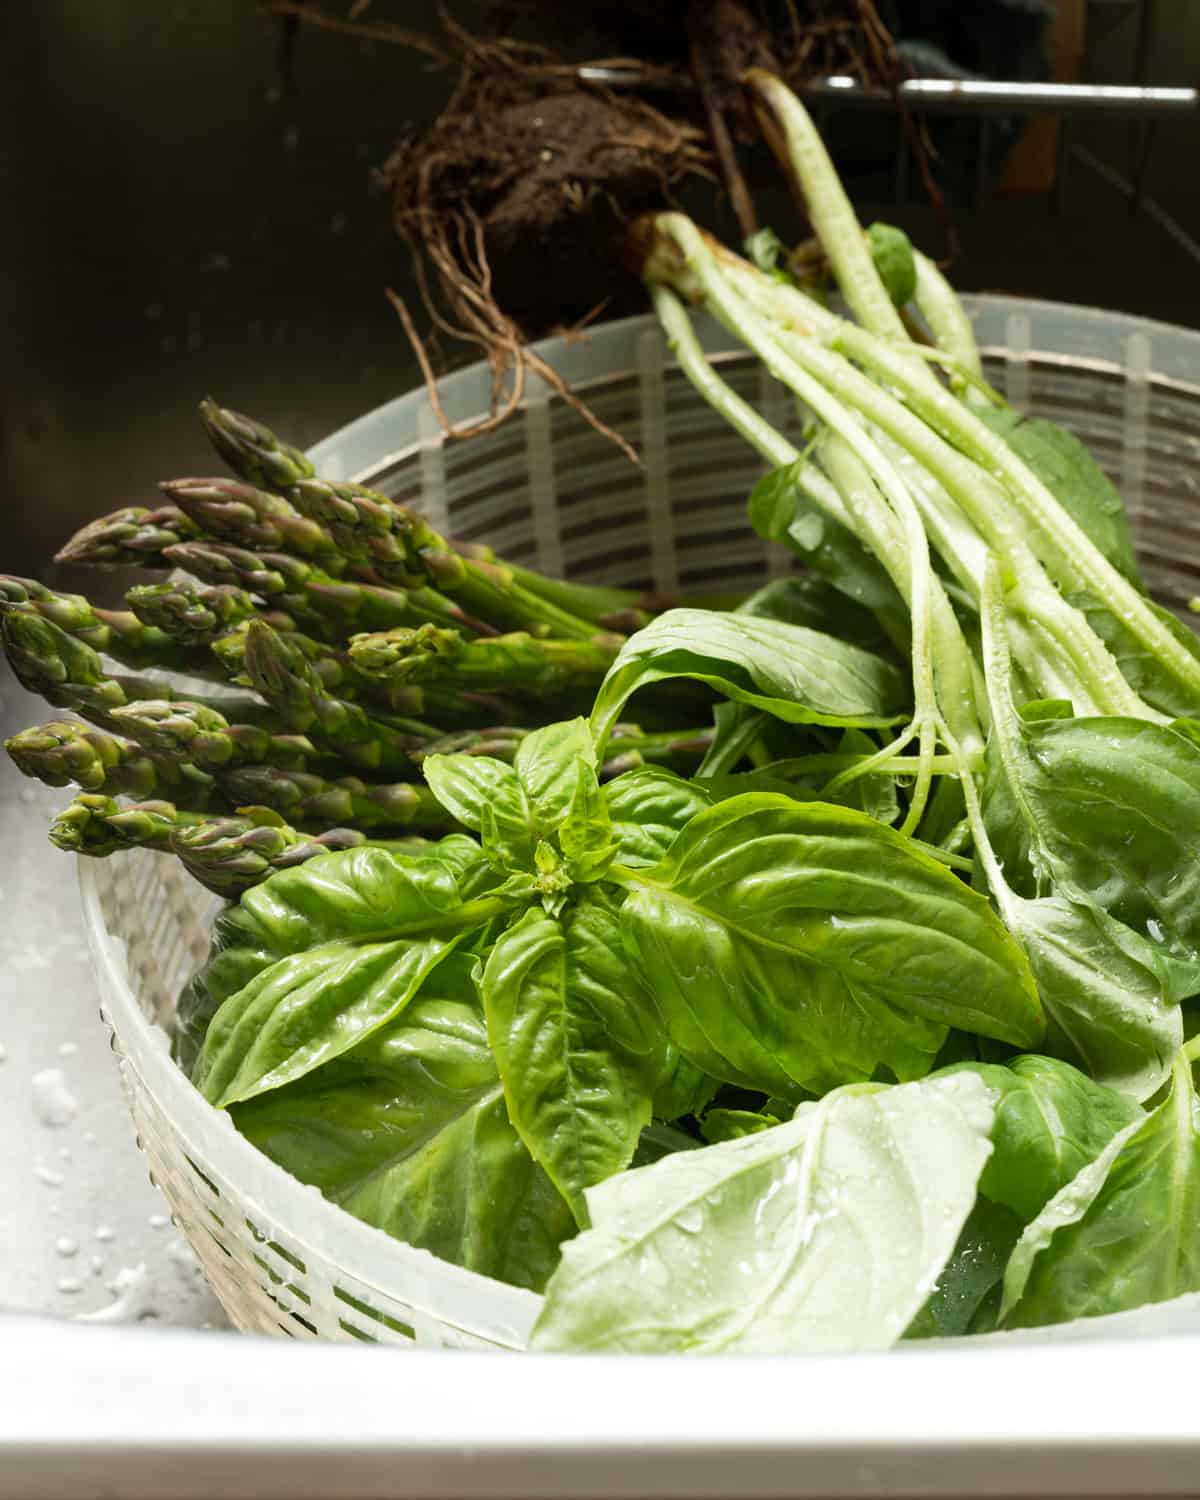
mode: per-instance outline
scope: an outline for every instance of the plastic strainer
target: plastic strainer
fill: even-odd
[[[204,958],[216,904],[171,861],[143,851],[107,861],[81,860],[82,894],[106,1020],[149,1168],[234,1324],[242,1330],[443,1347],[523,1348],[540,1298],[451,1265],[366,1227],[281,1171],[237,1134],[227,1116],[206,1104],[170,1059],[165,1031],[183,982]],[[635,442],[644,460],[639,470],[547,389],[535,390],[510,424],[467,443],[445,443],[423,389],[388,403],[317,445],[311,456],[327,476],[358,479],[423,512],[438,529],[462,539],[485,539],[499,554],[554,575],[661,591],[748,590],[793,567],[783,547],[765,548],[746,522],[745,499],[762,466],[748,447],[707,408],[677,371],[652,318],[601,325],[583,337],[546,341],[539,352],[581,392],[600,417]],[[1073,428],[1117,482],[1130,509],[1149,586],[1160,600],[1179,609],[1200,586],[1200,333],[1090,309],[996,297],[968,298],[989,379],[1018,407]],[[729,382],[791,436],[800,426],[789,398],[750,355],[711,323],[702,332]],[[476,416],[487,407],[491,377],[477,365],[443,381],[441,399],[453,422]]]

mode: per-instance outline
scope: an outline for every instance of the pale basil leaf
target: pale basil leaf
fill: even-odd
[[[551,1279],[532,1341],[534,1349],[621,1352],[800,1354],[887,1349],[904,1333],[947,1262],[975,1200],[977,1179],[989,1152],[990,1104],[982,1082],[966,1076],[892,1088],[840,1091],[800,1108],[792,1121],[730,1141],[671,1156],[654,1166],[622,1174],[587,1194],[593,1228],[563,1247],[563,1263]]]

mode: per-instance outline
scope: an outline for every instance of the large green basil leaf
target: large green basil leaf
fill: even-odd
[[[481,985],[490,1042],[500,1072],[511,1121],[532,1154],[570,1204],[580,1223],[586,1222],[583,1191],[628,1166],[644,1127],[650,1123],[652,1096],[664,1063],[660,1024],[624,957],[615,906],[597,891],[568,906],[556,921],[533,909],[495,941],[483,970]]]
[[[173,1032],[176,1058],[189,1073],[218,1007],[280,958],[338,939],[384,939],[427,931],[496,881],[476,842],[466,835],[450,835],[411,854],[366,845],[319,855],[300,866],[276,872],[219,914],[214,926],[209,956],[202,970],[186,985],[178,1005]]]
[[[739,604],[736,612],[823,632],[857,647],[887,656],[891,651],[891,642],[872,613],[822,578],[806,574],[772,581]]]
[[[1001,1322],[1005,1327],[1027,1327],[1117,1312],[1200,1290],[1200,1106],[1193,1088],[1190,1063],[1182,1055],[1176,1062],[1167,1098],[1150,1115],[1135,1120],[1112,1138],[1107,1147],[1046,1205],[1019,1240],[1006,1273]]]
[[[347,1055],[291,1085],[233,1107],[231,1114],[242,1133],[278,1164],[353,1215],[403,1241],[482,1274],[539,1291],[558,1260],[558,1244],[575,1230],[570,1212],[510,1125],[497,1072],[488,1046],[485,1023],[470,978],[472,961],[456,953],[437,969],[417,999],[392,1024]]]
[[[1200,882],[1189,876],[1200,844],[1200,749],[1167,727],[1124,717],[1098,717],[1022,722],[1002,708],[994,717],[984,814],[1008,884],[1024,897],[1045,894],[1039,887],[1049,882],[1054,892],[1097,907],[1167,954],[1188,963],[1200,956]]]
[[[721,1082],[708,1075],[679,1053],[678,1049],[666,1038],[664,1049],[664,1065],[653,1096],[653,1114],[656,1119],[669,1122],[678,1120],[688,1115],[699,1116],[718,1091]]]
[[[1022,1046],[1037,1045],[1044,1023],[1026,958],[984,900],[901,836],[854,810],[752,792],[694,816],[658,867],[623,873],[632,891],[620,913],[625,936],[679,1050],[710,1075],[767,1092],[794,1095],[796,1085],[817,1090],[872,1076],[881,1065],[902,1081],[928,1073],[949,1025]]]
[[[710,805],[712,799],[701,787],[661,767],[646,766],[633,769],[605,785],[603,789],[619,860],[628,865],[656,864],[666,853],[674,839],[693,815]]]
[[[452,951],[459,934],[373,943],[340,939],[281,959],[224,1002],[214,1016],[192,1075],[195,1084],[210,1102],[221,1108],[290,1083],[346,1052],[397,1015],[415,995],[438,963]]]
[[[1008,1207],[1026,1224],[1090,1162],[1100,1155],[1114,1135],[1144,1115],[1133,1100],[1100,1084],[1067,1063],[1041,1055],[1025,1055],[1005,1065],[970,1063],[956,1064],[934,1076],[971,1072],[982,1079],[990,1088],[996,1115],[992,1133],[993,1151],[980,1179],[980,1192],[995,1203]]]
[[[593,1228],[563,1247],[563,1262],[550,1281],[531,1345],[542,1350],[720,1353],[821,1353],[888,1348],[903,1334],[945,1264],[974,1202],[978,1177],[988,1153],[992,1109],[983,1083],[967,1075],[905,1086],[839,1090],[817,1103],[802,1105],[791,1122],[698,1150],[680,1152],[653,1166],[621,1174],[587,1193]]]
[[[730,698],[765,711],[787,722],[866,727],[888,725],[902,717],[908,698],[908,681],[895,667],[875,655],[818,632],[764,618],[679,608],[662,615],[625,642],[599,690],[591,719],[597,741],[607,737],[631,694],[644,686],[678,676],[703,681]]]
[[[596,750],[587,720],[580,718],[552,724],[528,734],[521,742],[516,753],[514,766],[529,806],[532,826],[540,837],[547,837],[554,833],[567,815],[577,795],[578,771],[581,765],[595,772],[597,761]]]
[[[1028,956],[1048,1020],[1046,1050],[1078,1063],[1101,1083],[1141,1101],[1161,1087],[1182,1040],[1182,1013],[1164,994],[1162,979],[1132,954],[1136,951],[1153,960],[1153,950],[1096,908],[1055,896],[1032,901],[1014,897],[1004,900],[1004,914],[1010,931],[1020,940]]]
[[[1037,476],[1110,563],[1141,588],[1141,581],[1129,522],[1121,496],[1083,443],[1068,431],[1044,419],[1026,419],[1010,407],[984,406],[980,404],[972,407],[973,414],[998,434]]]

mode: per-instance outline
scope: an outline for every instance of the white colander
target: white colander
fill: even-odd
[[[182,873],[175,860],[143,852],[81,862],[82,894],[106,1020],[149,1168],[234,1324],[241,1330],[446,1347],[523,1349],[540,1298],[444,1262],[365,1226],[283,1172],[237,1134],[227,1116],[207,1105],[169,1058],[165,1030],[184,981],[204,959],[216,901]],[[538,346],[602,419],[635,443],[644,462],[639,470],[554,394],[535,388],[514,421],[468,443],[445,442],[423,390],[390,402],[317,445],[311,454],[322,474],[362,481],[423,512],[437,529],[464,540],[485,540],[503,556],[553,575],[662,591],[748,590],[793,568],[786,550],[763,545],[746,522],[745,499],[762,466],[753,453],[697,396],[676,369],[653,319],[637,317]],[[1118,484],[1130,509],[1148,584],[1160,601],[1180,608],[1200,585],[1200,334],[1140,319],[1046,303],[983,296],[968,300],[989,379],[1022,409],[1054,419],[1081,436]],[[703,336],[732,385],[793,437],[799,425],[792,403],[756,360],[708,323]],[[442,382],[441,400],[452,421],[474,418],[487,408],[490,374],[478,365]]]

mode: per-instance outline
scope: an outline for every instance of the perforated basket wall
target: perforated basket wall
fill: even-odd
[[[165,1033],[179,988],[203,959],[216,903],[180,872],[175,861],[144,853],[81,863],[81,884],[103,1003],[135,1123],[150,1169],[236,1327],[262,1332],[450,1347],[523,1348],[539,1298],[457,1268],[362,1225],[272,1165],[236,1133],[227,1117],[206,1105],[169,1058]],[[555,396],[534,392],[516,421],[469,443],[444,443],[423,391],[389,403],[318,445],[312,454],[321,473],[365,481],[424,512],[438,528],[463,539],[484,539],[502,555],[556,575],[658,590],[747,590],[792,568],[789,553],[762,545],[745,521],[745,498],[762,467],[745,444],[713,416],[675,369],[652,319],[634,319],[597,328],[582,340],[540,346],[603,420],[633,440],[644,458],[640,471]],[[1179,609],[1200,586],[1200,334],[1090,310],[996,298],[970,302],[989,377],[1018,407],[1063,423],[1081,435],[1117,483],[1131,509],[1150,586],[1161,600]],[[727,379],[782,429],[795,435],[799,423],[785,393],[711,325],[703,332]],[[486,409],[488,377],[477,367],[443,381],[442,401],[454,421]]]

